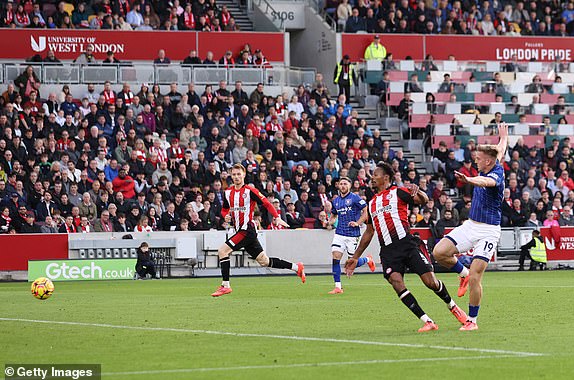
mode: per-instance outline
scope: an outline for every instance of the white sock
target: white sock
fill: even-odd
[[[421,321],[425,322],[423,323],[429,322],[433,322],[432,319],[429,318],[427,314],[424,314],[424,315],[420,317]]]
[[[459,273],[460,277],[465,277],[469,276],[469,269],[467,267],[463,267],[465,268]]]
[[[230,288],[230,281],[222,281],[222,286],[226,288]]]
[[[448,304],[448,308],[451,309],[452,309],[456,306],[456,302],[455,304],[454,300],[451,299],[450,303]]]
[[[467,317],[467,320],[471,322],[476,323],[477,319],[477,317]]]
[[[294,264],[293,262],[291,270],[295,272],[298,272],[298,266],[295,262]]]
[[[341,289],[342,287],[341,282],[335,282],[335,287]]]

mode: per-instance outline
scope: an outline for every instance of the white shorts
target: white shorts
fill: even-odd
[[[360,239],[360,237],[349,237],[335,234],[333,239],[331,249],[332,247],[332,252],[340,252],[349,256],[355,255],[354,254]]]
[[[473,257],[479,258],[487,262],[490,261],[496,250],[501,234],[501,230],[500,226],[476,222],[471,220],[467,220],[462,225],[457,227],[445,236],[454,243],[459,253],[464,253],[468,252],[472,249]]]

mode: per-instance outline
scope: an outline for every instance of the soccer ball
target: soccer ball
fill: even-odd
[[[44,277],[40,277],[33,282],[31,286],[31,292],[34,297],[40,300],[44,300],[49,298],[53,294],[54,290],[54,286],[53,282],[49,279]]]

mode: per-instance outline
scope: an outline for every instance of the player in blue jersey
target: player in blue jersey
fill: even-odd
[[[328,294],[338,294],[343,293],[341,282],[341,272],[340,261],[345,253],[350,257],[354,255],[361,234],[360,227],[367,219],[367,204],[359,195],[349,192],[352,185],[351,179],[342,176],[339,181],[339,196],[333,200],[332,216],[328,222],[332,225],[337,224],[335,234],[332,243],[332,270],[335,284],[335,288]],[[371,255],[358,259],[357,267],[367,264],[373,273],[375,270],[375,264]]]
[[[474,178],[455,171],[456,178],[461,182],[470,184],[474,186],[472,202],[468,220],[445,236],[435,247],[433,253],[435,258],[441,265],[458,273],[461,278],[458,296],[462,297],[470,286],[468,321],[459,329],[464,331],[477,330],[477,318],[482,296],[482,287],[481,282],[483,274],[497,247],[501,232],[500,226],[501,222],[503,194],[505,185],[504,176],[504,169],[500,163],[504,158],[508,143],[508,126],[502,122],[499,126],[500,141],[498,145],[478,145],[477,150],[476,163],[480,174]],[[473,248],[473,260],[469,270],[458,261],[454,254],[468,251]]]

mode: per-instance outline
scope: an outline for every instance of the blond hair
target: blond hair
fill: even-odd
[[[478,145],[477,150],[478,152],[482,152],[487,155],[495,159],[498,157],[498,148],[496,145],[486,144],[480,144],[482,145]]]
[[[242,164],[238,163],[237,163],[232,166],[231,170],[239,170],[243,172],[244,173],[246,173],[246,169],[245,168]]]

